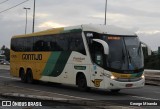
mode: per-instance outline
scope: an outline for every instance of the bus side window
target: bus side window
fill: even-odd
[[[39,40],[35,42],[34,45],[34,50],[37,51],[41,51],[42,45],[43,45],[41,40]]]
[[[16,51],[16,39],[11,39],[11,50]]]
[[[69,37],[68,38],[68,45],[69,51],[75,51],[80,53],[84,55],[86,55],[86,53],[85,49],[84,44],[81,33],[71,33]]]
[[[18,41],[16,45],[17,45],[17,51],[21,51],[20,52],[24,51],[25,47],[25,43],[26,43],[24,39],[23,38],[20,38],[16,40]]]
[[[104,66],[104,50],[102,49],[104,49],[102,45],[99,43],[93,41],[91,45],[90,46],[90,51],[92,59],[93,62],[102,67]]]
[[[24,46],[23,51],[26,51],[31,52],[33,49],[33,37],[27,37],[29,38],[24,38],[23,40]]]

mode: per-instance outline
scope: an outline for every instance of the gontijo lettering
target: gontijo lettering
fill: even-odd
[[[42,60],[42,54],[23,54],[22,56],[22,60]]]

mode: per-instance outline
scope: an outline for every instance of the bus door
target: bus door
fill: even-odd
[[[91,67],[91,87],[102,88],[104,88],[104,79],[103,75],[104,71],[103,67],[104,65],[104,49],[102,45],[103,44],[101,44],[97,42],[92,42],[92,48],[90,49],[93,49],[89,51],[91,51],[91,56],[93,64]]]

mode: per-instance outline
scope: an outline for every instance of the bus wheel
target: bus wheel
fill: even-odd
[[[25,83],[27,82],[25,73],[24,69],[21,69],[20,72],[20,77],[22,82]]]
[[[81,75],[78,75],[77,82],[78,87],[80,91],[88,91],[89,89],[87,86],[87,82],[85,76],[83,74],[79,74]]]
[[[111,92],[113,93],[117,93],[121,90],[119,89],[112,89]]]
[[[28,84],[29,83],[33,83],[34,82],[33,77],[32,70],[30,69],[28,70],[27,71],[27,75],[26,76]]]

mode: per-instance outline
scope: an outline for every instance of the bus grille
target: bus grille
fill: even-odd
[[[132,78],[128,79],[122,78],[119,78],[115,79],[116,81],[123,82],[132,82],[139,81],[143,78]]]

